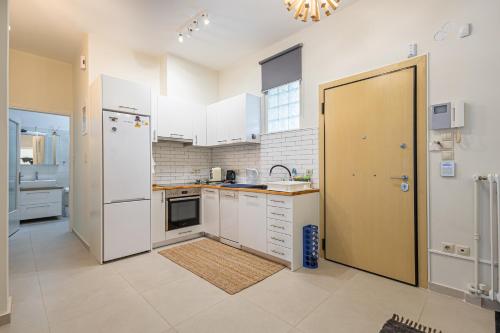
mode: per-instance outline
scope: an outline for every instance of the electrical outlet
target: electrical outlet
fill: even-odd
[[[470,256],[470,247],[468,246],[460,245],[456,245],[456,254],[464,256]]]
[[[446,131],[441,134],[441,141],[453,141],[453,133],[450,131]]]
[[[455,244],[446,242],[442,242],[441,244],[442,252],[450,253],[454,253],[455,251]]]

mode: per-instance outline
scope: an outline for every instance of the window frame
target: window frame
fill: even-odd
[[[263,102],[264,118],[263,116],[264,121],[263,128],[265,129],[265,133],[268,134],[280,133],[289,131],[298,130],[301,128],[303,111],[303,90],[302,79],[290,82],[277,87],[271,89],[276,89],[283,86],[291,84],[298,81],[299,88],[298,86],[299,94],[299,103],[298,128],[278,129],[280,130],[269,132],[269,110],[268,108],[269,104],[268,98],[269,100],[269,93],[270,89],[263,92],[264,97]],[[286,104],[290,106],[290,103]]]

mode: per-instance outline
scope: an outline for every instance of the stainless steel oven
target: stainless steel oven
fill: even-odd
[[[168,231],[184,228],[201,224],[200,210],[201,194],[201,188],[191,188],[193,189],[171,190],[166,191],[166,221],[165,230]]]

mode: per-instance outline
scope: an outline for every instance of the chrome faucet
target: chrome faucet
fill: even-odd
[[[292,181],[292,176],[291,172],[286,166],[282,165],[275,165],[270,169],[269,176],[273,175],[272,174],[272,172],[274,168],[279,167],[283,168],[288,172],[289,176],[289,180]]]

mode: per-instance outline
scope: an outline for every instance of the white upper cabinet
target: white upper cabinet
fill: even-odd
[[[205,106],[201,105],[196,105],[193,108],[192,126],[193,130],[193,146],[207,146],[207,111]]]
[[[212,104],[207,107],[207,118],[206,122],[207,126],[206,132],[207,130],[207,146],[216,146],[217,144],[217,104]]]
[[[208,146],[244,143],[258,143],[260,139],[260,97],[249,94],[243,94],[209,105],[207,109],[207,142]]]
[[[143,115],[151,115],[151,90],[148,86],[137,83],[116,78],[104,75],[102,75],[102,108],[107,110],[131,113]]]
[[[157,134],[158,138],[162,138],[182,140],[193,140],[193,119],[198,109],[202,108],[202,106],[179,99],[165,96],[158,96],[157,113]]]

